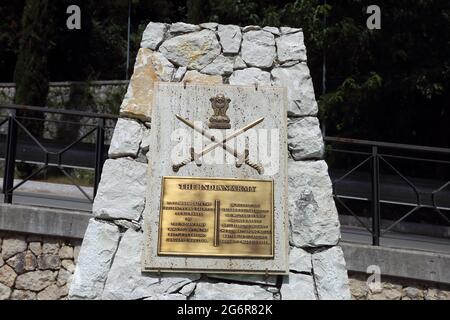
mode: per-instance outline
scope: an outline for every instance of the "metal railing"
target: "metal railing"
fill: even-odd
[[[54,108],[17,105],[0,105],[0,110],[7,111],[0,118],[4,118],[0,123],[0,128],[7,125],[4,156],[5,160],[3,182],[4,203],[12,203],[15,190],[34,178],[39,174],[50,167],[55,167],[77,188],[91,204],[96,194],[101,175],[103,165],[106,158],[107,149],[105,143],[105,130],[113,127],[105,125],[107,120],[116,120],[117,116],[106,114],[69,110],[62,110]],[[51,122],[66,126],[71,125],[86,127],[87,131],[68,144],[55,143],[52,139],[45,139],[40,135],[33,134],[31,129],[26,125],[36,121]],[[94,170],[93,195],[89,195],[83,189],[67,171],[66,168],[86,168]],[[42,166],[14,185],[16,166],[19,161],[23,163],[27,163]],[[76,118],[80,120],[72,121],[45,119],[45,115],[57,115]],[[94,154],[93,161],[82,157],[76,160],[74,156],[82,150],[86,154]],[[85,143],[81,147],[82,141],[89,137],[94,137],[96,143]],[[81,123],[82,118],[86,118],[96,123]],[[36,150],[44,153],[43,159],[38,158]],[[28,140],[28,145],[20,145],[19,141]],[[20,140],[18,133],[20,129],[22,135]],[[27,116],[32,111],[33,116]],[[18,150],[20,155],[17,160]],[[36,113],[42,116],[34,116]]]
[[[380,245],[380,239],[384,234],[402,226],[405,221],[425,208],[434,211],[446,228],[450,226],[449,214],[450,210],[450,149],[417,146],[371,141],[326,137],[327,160],[333,185],[333,194],[342,216],[343,211],[369,232],[373,245]],[[0,145],[4,142],[4,150],[0,150],[0,158],[3,153],[5,159],[3,184],[4,202],[12,203],[15,192],[20,187],[50,167],[58,168],[65,178],[80,191],[88,203],[92,203],[97,191],[103,165],[107,157],[107,145],[105,141],[105,130],[112,130],[117,117],[113,115],[49,108],[13,105],[0,105],[0,110],[7,111],[4,115],[0,115],[0,130],[5,130],[0,136]],[[31,121],[54,122],[60,125],[74,125],[87,128],[69,143],[62,143],[54,139],[47,139],[35,134],[27,126]],[[424,164],[441,165],[446,166],[445,173],[431,179],[436,186],[427,185],[423,188],[424,183],[408,171],[424,172],[423,168],[417,168]],[[66,168],[79,168],[88,169],[94,172],[92,195],[87,194],[72,176],[67,172]],[[41,166],[21,180],[14,182],[17,163],[26,163]],[[400,216],[394,217],[382,207],[391,204],[409,207],[407,211]],[[369,206],[369,217],[365,218],[358,210],[353,209],[349,201],[363,202]],[[49,115],[65,116],[80,120],[68,121],[53,119]],[[333,159],[333,154],[342,154],[347,159],[343,162]],[[400,160],[416,163],[409,167],[396,164]],[[403,189],[408,188],[413,193],[407,194],[398,187],[403,182]],[[392,177],[382,173],[381,170],[390,170]],[[386,182],[390,179],[391,186],[386,192]],[[354,176],[358,172],[362,175],[355,181]],[[26,116],[31,112],[42,116]],[[81,142],[90,137],[91,143]],[[38,155],[43,152],[43,158]],[[428,156],[418,156],[425,153]],[[361,173],[363,168],[368,169]]]
[[[408,218],[411,217],[421,209],[427,209],[435,213],[446,226],[450,226],[450,219],[446,214],[450,209],[450,195],[445,193],[446,198],[438,200],[438,196],[444,194],[450,186],[450,180],[448,166],[450,162],[450,149],[381,142],[330,137],[326,137],[327,161],[330,167],[330,172],[332,176],[333,194],[337,204],[341,206],[345,212],[351,215],[363,227],[371,234],[373,245],[380,246],[380,238],[388,232],[392,231]],[[423,164],[432,164],[434,171],[437,164],[446,166],[445,173],[430,180],[438,185],[427,185],[413,175],[424,171]],[[370,203],[370,217],[365,222],[345,200],[362,201]],[[383,204],[397,205],[410,208],[405,212],[399,217],[394,219],[382,211]],[[383,185],[381,179],[387,176],[380,173],[382,167],[391,173],[390,179],[391,187],[384,186],[386,190],[382,196],[380,191]],[[343,170],[336,170],[339,166],[336,159],[330,159],[330,155],[337,153],[344,154],[346,158],[353,157],[352,161],[339,164]],[[361,177],[360,181],[355,179],[342,188],[343,183],[364,167],[369,167]],[[400,187],[409,189],[414,193],[401,195]],[[394,164],[395,161],[409,161],[409,164]],[[390,222],[382,228],[382,218]],[[366,222],[371,220],[371,226]],[[419,154],[426,154],[426,156],[419,156]],[[403,170],[410,173],[406,175]]]

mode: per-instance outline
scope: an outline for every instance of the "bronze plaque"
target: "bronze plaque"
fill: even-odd
[[[265,180],[250,180],[178,177],[163,177],[160,211],[158,255],[211,256],[247,257],[264,258],[274,258],[274,238],[273,181]]]

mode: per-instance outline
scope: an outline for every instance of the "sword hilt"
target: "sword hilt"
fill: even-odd
[[[194,160],[193,157],[189,157],[191,158],[187,158],[180,163],[176,164],[173,165],[172,168],[174,172],[178,172],[180,168],[188,164]]]
[[[262,166],[259,164],[253,162],[248,159],[246,159],[245,161],[245,165],[246,164],[257,171],[260,175],[263,174],[264,170]]]

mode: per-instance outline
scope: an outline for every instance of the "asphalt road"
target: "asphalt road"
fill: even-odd
[[[406,204],[413,205],[417,204],[417,196],[412,186],[410,185],[398,175],[385,175],[380,176],[380,200],[391,203]],[[368,173],[360,172],[355,172],[350,175],[341,181],[337,182],[335,186],[336,195],[352,198],[371,200],[371,178]],[[432,192],[444,185],[447,181],[444,180],[440,181],[428,179],[421,179],[408,177],[408,180],[413,184],[417,191],[419,196],[419,200],[421,204],[431,206],[433,205],[431,197]],[[450,209],[450,186],[440,192],[436,196],[436,203],[438,207]],[[344,175],[345,171],[330,168],[329,172],[332,180],[335,181]]]
[[[391,248],[417,250],[420,251],[450,254],[450,239],[425,236],[420,235],[396,233],[388,233],[380,238],[380,245]],[[362,228],[345,226],[341,226],[342,241],[350,243],[364,244],[371,245],[372,243],[372,239],[370,233],[366,230]]]

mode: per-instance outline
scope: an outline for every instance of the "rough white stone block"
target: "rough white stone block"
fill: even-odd
[[[108,223],[100,222],[91,218],[85,235],[70,289],[69,296],[70,299],[100,299],[102,294],[107,275],[119,242],[120,235],[118,227]]]
[[[303,30],[300,28],[285,27],[281,27],[280,29],[282,34],[289,34],[299,32]]]
[[[171,25],[169,31],[171,34],[182,33],[186,33],[198,31],[200,30],[200,27],[196,25],[186,23],[182,22],[178,22]]]
[[[179,67],[174,74],[172,80],[172,82],[180,82],[183,78],[187,71],[187,67]]]
[[[211,283],[201,282],[197,284],[197,285],[191,300],[273,300],[273,294],[261,287],[256,285],[241,285],[237,284],[217,283]]]
[[[282,300],[316,300],[314,281],[313,277],[309,275],[291,273],[287,276],[284,276],[283,281],[280,292]]]
[[[143,299],[146,300],[187,300],[187,298],[185,295],[176,293],[174,294],[165,294],[159,295],[156,297],[150,297]]]
[[[240,49],[242,39],[242,35],[240,27],[233,25],[218,25],[218,35],[223,49],[223,53],[237,54]]]
[[[200,70],[213,61],[221,52],[221,47],[214,32],[206,29],[200,31],[177,36],[163,42],[160,47],[159,50],[165,57],[179,66],[185,66],[191,69],[195,69]]]
[[[280,35],[280,30],[278,29],[280,28],[267,26],[262,29],[262,30],[270,32],[275,35]]]
[[[228,75],[232,73],[233,72],[234,58],[230,57],[226,57],[222,55],[219,55],[216,59],[200,71],[203,73],[213,75]]]
[[[281,63],[292,60],[297,60],[306,61],[307,56],[306,53],[306,48],[304,44],[304,37],[303,32],[298,32],[296,33],[286,34],[279,37],[276,40],[278,60]]]
[[[289,160],[288,165],[288,208],[290,223],[291,235],[291,244],[297,247],[310,247],[329,246],[336,245],[340,238],[340,226],[337,212],[332,193],[331,181],[328,175],[328,168],[325,161],[295,161]]]
[[[181,294],[186,296],[187,297],[191,295],[195,289],[196,287],[196,283],[194,282],[192,282],[182,287],[179,291]]]
[[[275,42],[273,34],[269,32],[261,30],[251,31],[244,33],[242,44],[241,55],[244,61],[250,66],[265,68],[268,68],[272,66],[276,55]]]
[[[108,153],[110,158],[126,157],[127,156],[136,157],[138,153],[140,144],[143,136],[143,125],[142,125],[136,121],[122,118],[117,121],[111,141],[110,147]]]
[[[126,300],[152,297],[158,299],[163,296],[176,292],[185,285],[200,278],[200,274],[162,274],[161,276],[156,273],[141,273],[141,256],[143,235],[142,232],[137,232],[129,228],[125,233],[121,240],[107,279],[103,293],[102,299]]]
[[[242,28],[242,32],[246,32],[253,31],[261,30],[261,27],[256,25],[247,25],[249,26],[245,26]]]
[[[283,86],[287,87],[289,104],[288,107],[288,116],[305,116],[309,115],[314,116],[318,113],[318,108],[315,96],[314,89],[308,66],[304,63],[299,63],[290,67],[275,68],[271,71],[273,85],[278,86]]]
[[[182,81],[183,83],[190,84],[212,84],[210,85],[218,84],[222,84],[223,82],[222,76],[218,75],[209,75],[201,73],[195,70],[189,70],[191,71],[187,71]]]
[[[242,69],[247,68],[247,65],[246,64],[240,56],[236,56],[233,67],[235,70],[238,69]]]
[[[164,39],[164,35],[167,29],[167,26],[163,23],[158,23],[150,22],[147,26],[144,32],[142,37],[141,46],[142,48],[146,48],[154,50],[158,49],[157,48],[161,43]]]
[[[290,250],[289,260],[290,264],[290,271],[298,272],[311,273],[312,273],[312,258],[311,254],[300,248],[295,247],[291,247]]]
[[[231,76],[229,80],[231,85],[270,85],[270,73],[257,68],[252,67],[247,69],[239,70],[235,70]]]
[[[150,142],[150,137],[151,129],[144,129],[142,140],[140,146],[140,147],[143,151],[147,151],[149,150]]]
[[[150,59],[152,59],[152,65],[153,69],[161,81],[167,82],[171,81],[173,73],[175,72],[175,69],[173,65],[164,55],[159,52],[154,51],[151,56]]]
[[[218,23],[213,22],[209,22],[207,23],[203,23],[199,25],[200,27],[204,29],[208,29],[214,31],[217,29]]]
[[[225,280],[238,282],[242,283],[253,284],[258,284],[271,286],[275,286],[277,282],[277,277],[275,276],[256,275],[246,274],[208,274],[208,277],[212,278]]]
[[[320,128],[319,120],[315,117],[304,117],[306,118],[293,119],[288,122],[288,148],[294,160],[322,159],[324,151],[324,146],[322,134]]]
[[[98,218],[138,220],[144,208],[145,197],[146,179],[147,165],[139,162],[133,161],[125,158],[115,159],[111,159],[107,160],[104,165],[101,179],[96,197],[93,206],[93,214]]]
[[[286,68],[289,67],[293,66],[299,63],[299,61],[297,60],[291,60],[293,61],[288,61],[281,64],[280,63],[280,67]]]
[[[351,297],[347,272],[343,253],[341,248],[337,246],[331,248],[315,254],[313,254],[312,259],[315,281],[318,295],[321,300],[350,300]]]
[[[154,81],[162,80],[163,81],[170,81],[174,72],[174,67],[160,52],[156,52],[145,48],[141,48],[137,55],[133,74],[130,81],[127,92],[122,103],[120,110],[121,115],[140,119],[144,121],[150,120],[151,111],[153,96],[153,85]]]

